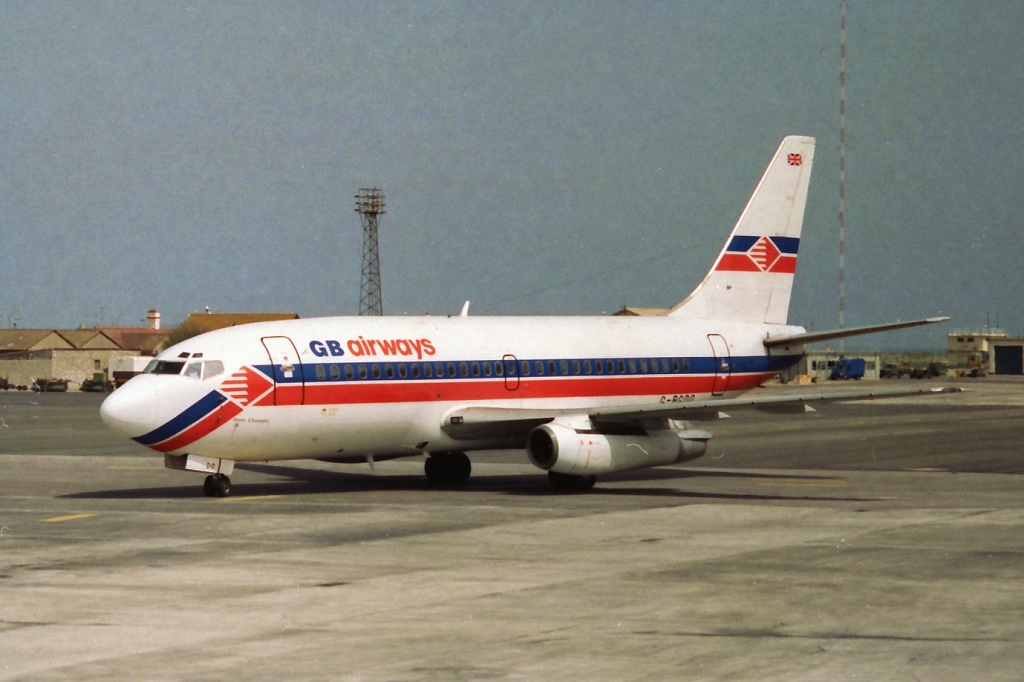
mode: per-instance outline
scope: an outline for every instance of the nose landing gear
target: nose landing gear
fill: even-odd
[[[229,477],[222,474],[208,475],[204,481],[203,490],[206,497],[225,497],[229,495],[231,490],[231,485]]]

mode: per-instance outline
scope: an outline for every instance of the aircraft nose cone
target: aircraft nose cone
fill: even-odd
[[[114,430],[131,437],[136,437],[147,433],[155,427],[158,398],[155,388],[132,381],[118,389],[106,398],[101,405],[100,414],[104,422]]]

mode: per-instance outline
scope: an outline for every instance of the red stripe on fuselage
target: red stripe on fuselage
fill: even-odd
[[[715,381],[713,376],[590,377],[567,378],[519,377],[517,389],[507,389],[504,377],[477,380],[409,381],[392,380],[370,382],[310,383],[305,386],[305,405],[339,405],[405,403],[426,403],[442,401],[536,400],[562,398],[600,398],[698,394],[711,394]],[[774,375],[769,372],[749,375],[729,374],[728,390],[746,390],[759,385]],[[278,394],[287,391],[297,398],[303,388],[299,386],[277,386]],[[262,407],[274,406],[270,395],[256,404]]]
[[[223,424],[241,413],[243,408],[236,403],[230,400],[222,404],[208,415],[187,429],[166,441],[150,446],[152,449],[162,452],[170,452],[185,447],[207,435]]]

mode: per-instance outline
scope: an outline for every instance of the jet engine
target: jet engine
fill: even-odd
[[[605,434],[577,430],[563,424],[551,423],[536,427],[528,434],[527,449],[531,462],[540,468],[556,473],[581,476],[596,475],[679,463],[699,458],[705,453],[711,433],[695,429],[660,429],[636,435]]]

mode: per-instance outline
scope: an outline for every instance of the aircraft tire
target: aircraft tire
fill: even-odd
[[[230,480],[227,476],[221,475],[210,475],[205,479],[203,487],[204,495],[208,497],[227,497],[231,491],[231,485]]]
[[[548,478],[550,486],[555,490],[561,492],[586,492],[592,489],[596,482],[596,476],[591,475],[587,476],[579,476],[548,471]]]
[[[425,462],[424,467],[424,472],[427,479],[431,484],[441,484],[441,467],[438,460],[435,455],[430,455]]]
[[[465,453],[460,452],[432,453],[425,463],[425,474],[429,482],[433,484],[448,487],[461,487],[467,482],[471,474],[471,462]]]

